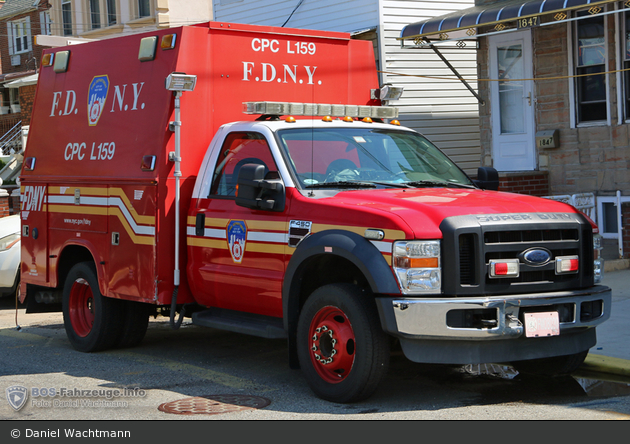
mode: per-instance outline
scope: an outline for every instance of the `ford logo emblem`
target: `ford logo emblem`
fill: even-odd
[[[527,250],[522,253],[522,257],[525,262],[531,265],[538,266],[544,265],[550,261],[552,256],[551,252],[549,250],[541,248],[536,248]]]

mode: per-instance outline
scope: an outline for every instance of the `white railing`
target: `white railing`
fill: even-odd
[[[580,211],[585,214],[594,221],[596,220],[595,207],[596,209],[595,201],[595,197],[593,193],[581,193],[579,194],[567,195],[545,196],[545,198],[562,202],[566,203],[571,205]]]

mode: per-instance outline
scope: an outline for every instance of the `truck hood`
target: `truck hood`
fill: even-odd
[[[578,211],[566,204],[548,199],[511,193],[471,189],[447,188],[411,188],[409,189],[388,189],[345,191],[335,194],[336,203],[345,207],[356,206],[364,209],[369,208],[377,212],[389,212],[402,219],[416,237],[422,238],[433,237],[441,237],[440,224],[446,217],[465,215],[480,215],[541,212],[550,213],[574,213]]]

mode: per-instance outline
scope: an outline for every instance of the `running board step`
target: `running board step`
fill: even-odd
[[[271,339],[281,339],[287,337],[283,324],[283,319],[272,317],[217,308],[211,308],[206,310],[193,313],[192,318],[193,324],[201,326],[214,328]]]

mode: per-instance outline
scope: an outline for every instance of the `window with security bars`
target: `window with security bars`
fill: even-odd
[[[576,12],[577,19],[574,24],[575,60],[575,75],[577,123],[607,121],[606,75],[604,73],[606,69],[606,41],[604,15],[592,14],[588,9]]]

